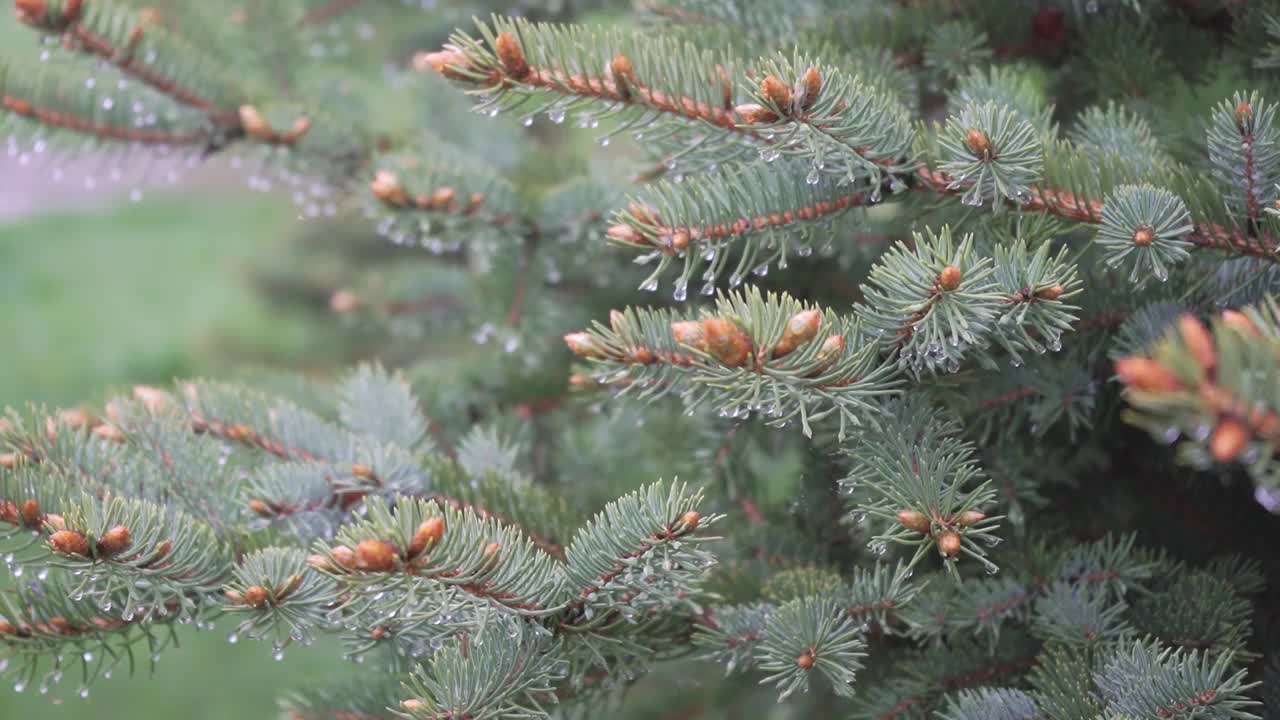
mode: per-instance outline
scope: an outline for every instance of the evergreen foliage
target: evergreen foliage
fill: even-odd
[[[184,630],[232,618],[230,642],[261,641],[276,658],[328,634],[364,669],[348,687],[319,680],[282,700],[288,720],[570,718],[629,712],[636,717],[764,717],[761,701],[780,701],[777,717],[978,720],[1269,719],[1279,717],[1280,571],[1273,549],[1280,535],[1280,154],[1275,104],[1280,4],[1223,2],[644,0],[626,14],[611,3],[427,4],[366,0],[14,0],[15,14],[40,40],[0,52],[0,120],[14,156],[86,152],[144,162],[166,157],[252,168],[251,185],[287,188],[303,217],[353,216],[390,243],[361,243],[331,220],[258,279],[267,291],[325,307],[314,329],[361,363],[326,380],[187,380],[120,393],[100,408],[11,410],[0,424],[0,541],[14,588],[0,596],[0,667],[21,691],[74,676],[81,695],[115,671],[155,662]],[[657,679],[668,671],[695,679],[693,711]],[[564,124],[588,131],[605,150],[586,150]]]

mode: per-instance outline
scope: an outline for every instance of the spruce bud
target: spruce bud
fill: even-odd
[[[1115,366],[1116,374],[1122,382],[1138,390],[1150,392],[1176,392],[1182,390],[1183,386],[1174,373],[1156,361],[1145,357],[1131,356],[1118,359]]]
[[[88,557],[90,553],[89,543],[83,534],[75,531],[63,530],[52,534],[49,539],[49,544],[54,551],[66,555]]]
[[[336,546],[330,551],[333,561],[339,567],[345,569],[353,569],[356,565],[356,561],[355,554],[350,547],[343,546]]]
[[[974,510],[969,510],[961,513],[955,518],[956,524],[962,527],[970,527],[980,522],[986,518],[985,513]]]
[[[1066,291],[1062,285],[1053,285],[1053,286],[1039,290],[1035,294],[1037,298],[1048,300],[1056,300]]]
[[[953,557],[960,552],[962,545],[962,538],[958,532],[951,530],[947,530],[940,534],[937,539],[938,546],[941,553],[948,557]]]
[[[1251,106],[1245,101],[1240,101],[1235,109],[1235,114],[1237,121],[1239,127],[1243,129],[1248,123],[1252,119],[1253,113]]]
[[[19,455],[16,453],[5,453],[0,455],[0,468],[11,469],[15,468],[19,461]]]
[[[689,510],[681,515],[678,524],[683,531],[690,532],[696,530],[699,524],[701,516],[699,512],[695,510]]]
[[[822,80],[820,72],[816,67],[811,66],[805,72],[802,77],[802,82],[804,89],[804,95],[803,106],[806,110],[812,107],[818,98],[822,87]]]
[[[410,204],[409,196],[400,185],[397,175],[385,170],[379,170],[370,185],[371,192],[377,199],[385,204],[395,207],[404,207]]]
[[[247,587],[240,597],[239,603],[250,607],[259,608],[265,607],[268,601],[268,594],[265,588],[257,585]]]
[[[606,233],[607,237],[613,240],[624,244],[643,247],[649,245],[645,238],[640,233],[630,226],[625,224],[617,224],[610,227]]]
[[[952,265],[948,265],[939,273],[937,282],[942,289],[948,291],[953,291],[958,288],[962,280],[962,271],[957,267]]]
[[[776,113],[761,105],[753,103],[739,104],[734,108],[734,112],[741,118],[744,124],[761,124],[774,122],[779,119]]]
[[[584,332],[568,333],[564,337],[567,346],[577,356],[583,358],[604,359],[608,356],[604,349],[591,334]]]
[[[112,557],[127,549],[131,543],[131,533],[129,529],[121,524],[110,529],[98,539],[98,548],[99,554],[104,557]]]
[[[768,75],[760,83],[760,94],[776,107],[785,112],[789,110],[792,100],[792,90],[776,76]]]
[[[708,350],[704,326],[700,321],[676,321],[671,323],[671,328],[673,337],[677,343],[704,352]]]
[[[37,25],[43,22],[47,15],[46,0],[14,0],[14,10],[16,18],[21,22],[33,25]]]
[[[342,289],[333,293],[329,300],[330,310],[336,314],[349,314],[358,309],[361,303],[360,298],[352,291],[348,289]]]
[[[752,347],[750,338],[731,321],[723,318],[714,317],[705,319],[702,323],[704,335],[709,353],[724,366],[732,368],[744,365],[750,356]]]
[[[445,523],[443,518],[436,516],[428,519],[421,523],[415,532],[407,553],[410,558],[418,557],[428,546],[433,546],[441,540],[445,531]]]
[[[1228,417],[1222,419],[1216,427],[1210,440],[1210,449],[1215,459],[1221,462],[1231,462],[1238,458],[1247,446],[1251,438],[1249,430],[1239,421],[1233,418]]]
[[[1134,244],[1140,247],[1147,247],[1153,244],[1155,236],[1153,229],[1147,225],[1143,225],[1134,230],[1133,239]]]
[[[501,547],[499,543],[494,542],[488,544],[485,548],[483,554],[486,559],[492,559],[497,557]]]
[[[902,525],[908,529],[921,534],[927,533],[930,528],[930,522],[927,516],[918,511],[912,510],[901,510],[896,514],[899,521]]]
[[[966,133],[965,142],[971,152],[983,159],[988,159],[991,151],[991,147],[990,140],[986,133],[976,128],[969,128]]]
[[[420,52],[415,55],[413,61],[414,68],[419,72],[433,71],[454,79],[460,79],[465,76],[457,69],[470,67],[466,57],[460,52],[453,50],[442,50],[433,52]]]
[[[772,354],[774,358],[780,358],[789,354],[815,337],[820,327],[822,320],[822,312],[813,308],[796,314],[788,322],[781,338],[774,347]]]
[[[806,671],[812,668],[815,663],[815,658],[812,650],[808,650],[799,655],[796,659],[797,666]]]
[[[625,99],[631,97],[631,88],[634,84],[634,70],[631,60],[624,55],[620,54],[614,57],[610,64],[610,71],[619,94]]]
[[[842,335],[832,335],[825,340],[819,350],[816,357],[817,364],[810,376],[816,376],[825,372],[843,355],[845,348],[845,341]]]
[[[369,539],[360,542],[357,546],[355,552],[355,568],[370,572],[387,572],[395,569],[396,559],[396,550],[391,544],[384,541],[373,539]]]
[[[269,142],[275,138],[275,133],[266,119],[256,107],[247,104],[240,107],[238,112],[241,126],[249,137],[260,141]]]
[[[24,501],[21,507],[21,516],[24,526],[33,529],[38,529],[43,523],[44,515],[37,501],[33,499],[29,499]]]
[[[1256,338],[1260,336],[1260,331],[1251,319],[1245,314],[1235,310],[1224,310],[1221,315],[1222,322],[1226,325],[1245,337]]]
[[[1212,372],[1216,365],[1217,360],[1216,351],[1213,340],[1207,330],[1201,322],[1190,314],[1184,314],[1178,321],[1179,332],[1189,352],[1193,355],[1203,371],[1207,373]]]
[[[530,72],[530,68],[527,62],[522,48],[516,37],[510,33],[505,31],[498,34],[495,41],[495,49],[499,60],[507,74],[518,80],[524,79]]]

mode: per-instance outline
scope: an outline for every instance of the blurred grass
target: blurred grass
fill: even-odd
[[[0,406],[35,401],[65,406],[103,398],[105,388],[133,383],[164,383],[178,376],[228,372],[212,338],[229,332],[250,342],[281,342],[278,322],[262,308],[243,279],[248,260],[287,232],[292,218],[288,203],[279,197],[202,195],[200,202],[176,195],[103,211],[49,215],[0,226]],[[256,720],[276,717],[275,700],[286,691],[354,667],[342,661],[336,644],[291,649],[285,663],[272,662],[269,646],[243,642],[233,646],[225,642],[226,628],[200,634],[181,627],[182,647],[163,654],[155,676],[121,677],[95,684],[88,702],[76,697],[77,682],[72,673],[45,698],[32,689],[18,695],[9,687],[0,687],[0,717],[31,720],[219,719]]]

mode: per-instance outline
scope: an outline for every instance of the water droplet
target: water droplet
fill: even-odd
[[[284,660],[285,654],[283,648],[278,648],[273,651],[272,657],[275,661],[279,662]]]
[[[1181,433],[1179,428],[1175,426],[1170,426],[1162,431],[1159,439],[1166,444],[1171,444],[1177,441]]]
[[[26,688],[26,684],[24,680],[20,680],[14,683],[13,688],[15,693],[20,693],[24,692]]]
[[[603,136],[597,139],[598,144],[602,147],[606,147],[610,145],[611,139],[609,136]]]
[[[528,115],[521,120],[522,125],[525,127],[531,127],[534,122],[534,118],[532,115]]]
[[[81,687],[78,692],[79,697],[82,699],[86,699],[90,696],[90,691],[88,687]]]
[[[237,644],[239,640],[239,635],[235,632],[231,632],[227,637],[227,642],[230,644]]]
[[[92,652],[87,651],[83,653],[82,657],[85,663],[91,663],[94,661],[95,657]]]
[[[555,124],[561,124],[564,122],[566,114],[564,109],[554,109],[547,112],[547,114],[549,119]]]
[[[687,296],[687,282],[681,280],[676,282],[673,293],[673,299],[678,302],[682,302],[686,300]]]
[[[807,184],[812,185],[818,184],[820,177],[819,170],[815,167],[811,168],[805,179]]]

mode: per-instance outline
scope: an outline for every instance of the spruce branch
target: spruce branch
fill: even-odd
[[[1232,654],[1226,653],[1213,657],[1206,653],[1168,649],[1151,640],[1137,640],[1118,649],[1104,659],[1094,674],[1094,680],[1111,710],[1137,717],[1174,718],[1195,709],[1199,716],[1212,720],[1258,719],[1250,710],[1260,704],[1249,698],[1248,693],[1258,683],[1247,683],[1245,670],[1232,671]]]
[[[773,683],[780,688],[779,700],[784,700],[798,690],[808,690],[811,675],[815,673],[824,677],[837,695],[848,697],[854,693],[852,685],[858,670],[862,668],[865,644],[855,622],[842,612],[835,599],[813,599],[801,597],[784,604],[772,614],[756,650],[758,667],[768,675],[761,682]]]
[[[714,312],[708,312],[701,320],[683,319],[668,311],[630,309],[612,314],[610,327],[597,323],[591,330],[566,336],[566,341],[575,354],[600,366],[595,376],[599,382],[621,385],[622,392],[634,391],[647,398],[675,392],[689,404],[712,403],[725,414],[760,412],[774,425],[783,425],[798,417],[807,436],[811,431],[810,423],[836,414],[841,435],[864,422],[863,415],[874,411],[873,398],[893,394],[896,384],[890,367],[878,361],[876,344],[864,342],[860,322],[804,305],[786,295],[763,294],[755,288],[719,296]]]
[[[86,6],[85,0],[17,0],[18,18],[35,29],[60,37],[64,47],[96,57],[177,102],[205,113],[214,125],[229,130],[250,127],[242,123],[242,96],[223,72],[225,65],[218,60],[203,54],[187,41],[171,33],[155,8],[136,9],[111,0],[94,0]]]
[[[954,696],[947,699],[947,708],[939,712],[938,717],[942,720],[1035,720],[1042,716],[1034,699],[1022,690],[983,688],[976,690],[962,690]]]
[[[1252,227],[1261,217],[1263,211],[1277,200],[1276,183],[1280,178],[1280,128],[1276,128],[1275,107],[1255,92],[1248,95],[1237,93],[1214,109],[1207,132],[1209,158],[1215,176],[1226,190],[1223,198],[1241,226]]]
[[[750,272],[763,276],[772,264],[785,269],[789,257],[811,255],[813,238],[838,233],[839,222],[854,208],[871,204],[874,191],[856,190],[819,174],[810,175],[813,183],[795,184],[794,175],[805,170],[798,162],[789,160],[735,167],[731,165],[703,175],[697,184],[677,184],[664,180],[652,185],[642,200],[633,201],[627,210],[618,212],[606,235],[617,244],[651,252],[637,261],[658,260],[658,266],[640,287],[655,290],[659,275],[683,258],[682,268],[675,282],[675,299],[684,300],[689,283],[701,270],[702,294],[714,294],[716,280],[732,265],[729,286],[738,286]]]

